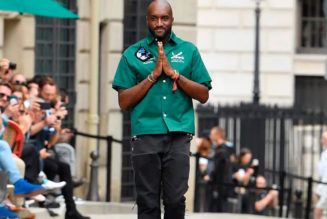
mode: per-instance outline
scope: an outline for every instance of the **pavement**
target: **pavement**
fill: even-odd
[[[80,212],[85,215],[89,216],[93,219],[137,219],[136,208],[134,204],[128,203],[117,203],[97,202],[81,201],[77,201],[77,206]],[[268,217],[252,215],[240,214],[231,214],[223,213],[219,214],[209,213],[193,213],[187,212],[185,219],[272,219],[275,217]],[[36,213],[36,218],[45,219],[64,219],[65,206],[61,203],[61,207],[56,209],[51,209],[60,215],[57,217],[51,217],[45,209],[41,208],[31,208],[32,212]]]
[[[271,217],[267,217],[250,215],[230,214],[219,214],[199,213],[195,213],[197,214],[192,214],[186,215],[185,219],[274,219]],[[137,216],[134,214],[115,214],[111,215],[90,215],[92,219],[137,219]]]

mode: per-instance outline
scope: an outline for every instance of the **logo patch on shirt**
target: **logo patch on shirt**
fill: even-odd
[[[140,60],[143,62],[149,61],[149,60],[153,58],[153,55],[149,52],[143,47],[138,47],[140,48],[136,51],[135,56]]]
[[[173,52],[172,51],[171,62],[184,63],[184,59],[183,52],[180,52],[176,54]]]

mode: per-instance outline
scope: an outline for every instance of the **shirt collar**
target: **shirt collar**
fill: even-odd
[[[180,39],[176,36],[174,32],[171,32],[170,37],[168,41],[168,43],[172,43],[177,44],[181,42],[181,39]],[[147,34],[146,41],[148,45],[150,45],[155,42],[155,38],[153,36],[149,31]]]

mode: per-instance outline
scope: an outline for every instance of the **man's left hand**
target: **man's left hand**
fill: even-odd
[[[174,70],[171,66],[169,61],[168,60],[168,59],[164,53],[163,62],[163,70],[164,72],[168,77],[173,78],[175,74]]]

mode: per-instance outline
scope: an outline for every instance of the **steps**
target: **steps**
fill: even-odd
[[[83,214],[89,216],[93,219],[108,219],[108,214],[113,215],[113,218],[122,218],[122,214],[130,214],[131,216],[136,215],[136,206],[133,210],[133,204],[127,203],[115,203],[109,202],[111,203],[103,202],[98,202],[80,201],[76,201],[76,204],[79,211]],[[42,208],[30,208],[32,212],[36,213],[36,218],[45,219],[64,219],[65,211],[65,207],[64,203],[61,203],[61,207],[56,209],[51,209],[51,210],[60,215],[57,217],[50,217],[50,216],[46,209]],[[112,218],[111,215],[110,218]]]

